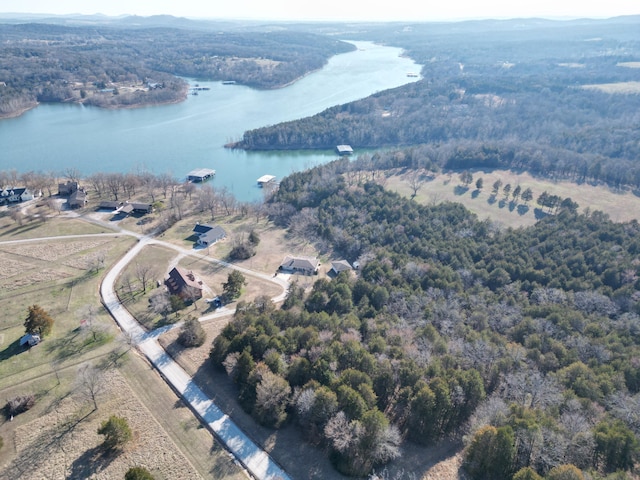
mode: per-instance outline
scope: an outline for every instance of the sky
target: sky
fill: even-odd
[[[0,13],[94,14],[99,13],[111,16],[128,14],[145,16],[164,14],[192,18],[272,20],[359,21],[435,21],[483,18],[524,18],[533,17],[556,18],[604,18],[622,15],[640,14],[640,0],[603,0],[599,1],[569,0],[397,0],[390,1],[338,0],[309,1],[303,0],[105,0],[99,2],[90,0],[0,0]]]

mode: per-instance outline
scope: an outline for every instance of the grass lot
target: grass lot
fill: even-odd
[[[0,284],[0,306],[4,313],[0,318],[0,396],[3,400],[24,394],[34,394],[37,400],[35,408],[10,420],[0,415],[0,435],[4,440],[4,446],[0,451],[0,478],[85,478],[96,472],[91,478],[123,478],[125,470],[136,463],[148,466],[157,479],[190,478],[246,478],[229,456],[155,371],[133,352],[123,355],[127,345],[120,341],[116,325],[100,304],[99,285],[105,271],[137,241],[126,235],[101,236],[0,244],[0,263],[4,274]],[[54,216],[46,222],[25,222],[22,226],[5,216],[0,218],[0,242],[54,236],[80,235],[113,232],[111,228],[75,219]],[[102,456],[97,447],[100,439],[96,432],[99,423],[113,413],[127,417],[134,428],[135,442],[116,458]],[[85,361],[97,364],[109,372],[98,411],[94,413],[74,394],[77,370]],[[53,331],[41,344],[28,350],[18,347],[28,307],[35,303],[43,307],[55,320]],[[144,251],[139,260],[159,263],[162,258],[157,247],[146,259]],[[91,314],[90,326],[80,327],[80,322]],[[174,258],[175,252],[166,249],[166,259]],[[124,376],[114,369],[116,360]]]
[[[640,93],[640,82],[636,81],[629,81],[627,82],[608,83],[602,84],[584,85],[583,88],[588,89],[601,91],[605,93],[612,94],[635,94]]]
[[[515,228],[534,224],[541,213],[535,201],[543,191],[565,198],[569,197],[579,204],[581,212],[587,207],[593,210],[600,210],[607,213],[613,221],[627,221],[640,218],[640,197],[629,191],[614,191],[605,186],[585,184],[579,186],[572,182],[552,180],[534,177],[527,173],[495,170],[496,171],[473,171],[473,181],[468,189],[462,186],[457,174],[440,174],[435,176],[421,187],[415,198],[420,203],[438,203],[444,201],[460,202],[481,219],[488,219],[504,226]],[[535,199],[527,206],[521,201],[519,207],[503,201],[502,189],[493,202],[491,192],[493,183],[499,179],[503,185],[510,184],[514,188],[519,185],[524,189],[531,188]],[[386,188],[406,196],[413,194],[408,182],[408,173],[398,173],[388,178]],[[483,178],[484,188],[478,192],[475,188],[475,181],[479,178]]]
[[[9,442],[0,454],[0,478],[36,479],[45,478],[103,479],[122,478],[127,469],[135,465],[146,466],[158,480],[215,478],[236,479],[245,478],[226,453],[215,444],[211,435],[203,429],[198,428],[198,423],[189,410],[184,407],[175,395],[154,372],[144,371],[149,368],[140,358],[130,358],[123,367],[124,375],[114,368],[106,372],[102,382],[103,389],[98,397],[98,410],[94,412],[92,403],[72,389],[75,369],[68,369],[60,374],[61,381],[59,385],[50,377],[27,383],[14,390],[37,392],[38,401],[33,409],[16,417],[10,422],[3,418],[0,422],[0,431]],[[102,438],[96,431],[100,423],[113,413],[126,418],[134,433],[134,439],[118,454],[104,454],[100,446]],[[197,457],[206,461],[194,465],[189,460]],[[181,448],[177,446],[166,431],[171,432]],[[143,377],[145,389],[135,382]],[[149,409],[143,401],[151,403],[154,410]],[[2,394],[14,394],[6,389]]]

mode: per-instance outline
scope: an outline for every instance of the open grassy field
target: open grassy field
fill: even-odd
[[[473,172],[473,181],[467,189],[461,183],[457,174],[439,174],[432,177],[421,186],[414,200],[423,203],[438,203],[444,201],[459,202],[482,219],[488,219],[504,226],[515,228],[534,224],[541,214],[535,202],[538,196],[545,191],[563,198],[569,197],[578,203],[580,212],[587,208],[606,212],[613,221],[627,221],[640,218],[640,197],[629,191],[615,191],[605,186],[585,184],[577,185],[571,182],[537,178],[529,174],[498,170],[490,171],[481,171],[477,170]],[[534,198],[527,206],[521,200],[515,205],[503,200],[502,189],[496,198],[492,199],[492,185],[497,180],[501,180],[503,185],[510,184],[513,190],[519,184],[523,189],[532,188]],[[412,191],[409,185],[409,173],[397,173],[388,178],[386,188],[405,196],[411,196]],[[481,191],[475,190],[475,181],[482,177],[484,186]]]
[[[74,370],[61,373],[62,384],[57,385],[51,377],[20,386],[21,390],[32,389],[38,392],[38,402],[33,409],[16,417],[10,422],[3,418],[0,428],[9,440],[6,450],[0,457],[0,478],[15,479],[67,478],[72,479],[107,479],[122,478],[130,466],[143,466],[150,470],[158,480],[216,478],[240,479],[244,477],[225,452],[213,444],[213,438],[205,431],[199,431],[197,421],[170,391],[160,392],[158,386],[162,381],[151,389],[157,401],[162,399],[164,408],[150,411],[141,400],[129,381],[115,368],[104,373],[101,392],[98,397],[98,409],[94,412],[92,403],[71,388]],[[134,437],[120,453],[106,454],[100,446],[102,437],[96,433],[100,423],[113,414],[126,418],[133,431]],[[179,440],[195,449],[205,449],[212,461],[199,465],[202,471],[198,471],[166,432],[167,428],[179,433]],[[135,377],[141,366],[127,366],[128,377]],[[145,372],[145,384],[155,383],[148,380],[149,372]],[[147,395],[151,392],[145,389],[142,393]],[[198,458],[206,458],[201,451]],[[164,419],[165,414],[173,420]]]
[[[602,84],[584,85],[583,88],[588,89],[601,91],[605,93],[612,94],[635,94],[640,93],[640,82],[636,81],[629,81],[627,82],[608,83]]]
[[[246,478],[227,453],[151,367],[132,351],[125,354],[128,348],[112,319],[100,305],[99,286],[104,272],[137,241],[130,236],[110,233],[115,229],[78,219],[55,215],[45,222],[25,222],[21,225],[6,216],[0,216],[0,243],[0,253],[0,266],[4,273],[0,288],[0,379],[0,397],[4,401],[17,395],[34,394],[37,400],[34,408],[10,420],[0,415],[0,433],[5,445],[0,451],[0,478],[123,478],[125,470],[136,463],[148,466],[157,479],[190,478]],[[104,457],[97,447],[100,439],[96,432],[97,424],[113,413],[124,415],[134,424],[135,442],[116,458]],[[87,415],[87,407],[75,393],[78,367],[88,362],[98,365],[108,376],[98,411]],[[34,304],[42,306],[54,319],[53,332],[38,345],[26,351],[19,346],[28,307]],[[42,237],[70,236],[93,235],[89,236],[37,240]],[[173,258],[176,252],[168,251],[167,259]],[[158,262],[158,251],[151,254]],[[19,239],[32,241],[14,243]]]

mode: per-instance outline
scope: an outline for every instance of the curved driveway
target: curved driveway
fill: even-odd
[[[256,478],[262,480],[290,480],[288,474],[263,450],[254,442],[225,414],[215,405],[193,381],[191,377],[170,357],[157,341],[158,332],[146,332],[137,321],[120,302],[115,291],[115,283],[120,273],[127,265],[147,244],[154,243],[169,247],[184,253],[193,254],[192,252],[167,242],[161,242],[146,236],[140,238],[139,242],[123,256],[107,274],[101,285],[100,292],[105,306],[125,333],[130,335],[137,346],[158,370],[169,384],[173,387],[201,418],[242,465]],[[283,287],[283,293],[273,300],[277,300],[285,296],[288,285],[285,279],[275,278],[214,259],[209,257],[209,261],[222,264],[252,276],[274,281]]]
[[[136,236],[140,241],[121,258],[106,275],[101,284],[100,291],[103,303],[123,331],[130,336],[135,345],[151,362],[175,391],[179,393],[210,429],[252,476],[260,480],[290,480],[288,474],[263,450],[254,442],[223,412],[217,407],[193,381],[191,377],[170,357],[156,339],[168,329],[163,328],[150,332],[146,331],[120,302],[115,291],[115,285],[118,277],[122,271],[146,245],[153,243],[174,249],[185,255],[194,255],[193,251],[172,244],[121,229],[119,233],[77,235],[6,241],[0,243],[8,244],[41,241],[51,239],[127,235]],[[230,264],[220,260],[205,256],[206,260],[236,269],[245,274],[275,283],[283,288],[283,292],[272,300],[276,301],[283,300],[289,285],[284,278],[274,277]],[[226,310],[200,318],[205,319],[232,314],[234,310]]]

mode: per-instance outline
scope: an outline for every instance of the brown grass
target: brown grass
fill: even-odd
[[[570,197],[579,204],[581,212],[586,208],[606,212],[613,221],[627,221],[640,218],[640,198],[629,191],[615,191],[605,186],[584,184],[578,185],[571,182],[537,178],[527,173],[497,170],[487,172],[477,170],[473,172],[473,182],[468,189],[463,189],[457,174],[439,174],[422,186],[415,199],[421,203],[439,203],[443,201],[459,202],[482,219],[488,219],[504,226],[516,228],[536,223],[536,199],[544,191],[563,198]],[[534,196],[527,209],[510,208],[509,202],[502,203],[502,188],[494,203],[489,203],[493,183],[497,180],[501,180],[503,185],[510,184],[512,189],[519,185],[524,189],[531,188]],[[412,192],[408,184],[408,174],[396,174],[388,178],[386,188],[408,197]],[[475,192],[475,181],[479,178],[483,178],[484,188],[479,192]],[[525,205],[521,200],[519,205]]]
[[[612,94],[635,94],[640,93],[640,82],[636,81],[630,81],[626,82],[621,82],[601,84],[585,85],[582,87],[585,89],[596,90],[601,91],[605,93]]]
[[[122,375],[115,369],[105,375],[105,392],[100,398],[99,410],[91,413],[91,407],[84,401],[72,395],[57,399],[50,406],[50,412],[16,428],[14,432],[15,456],[11,462],[3,468],[3,474],[8,478],[19,478],[23,480],[47,478],[87,478],[102,479],[123,478],[129,467],[136,465],[143,466],[155,473],[162,473],[157,478],[198,479],[202,478],[159,425],[151,414],[139,400]],[[96,433],[100,423],[112,414],[126,418],[134,433],[134,440],[118,454],[105,454],[100,447],[102,437]]]

